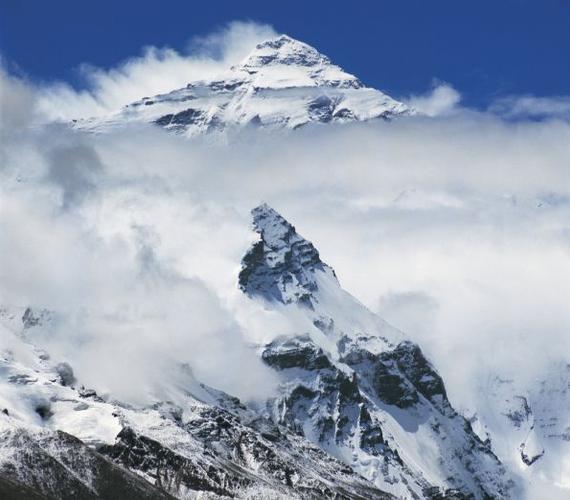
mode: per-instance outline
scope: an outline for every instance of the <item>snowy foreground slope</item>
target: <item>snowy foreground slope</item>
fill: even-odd
[[[26,338],[49,331],[50,314],[3,308],[2,313],[0,369],[0,498],[34,499],[39,498],[87,499],[234,498],[346,498],[350,499],[389,498],[386,494],[356,474],[348,467],[297,435],[246,408],[237,399],[202,385],[195,380],[188,367],[180,366],[181,373],[187,377],[176,403],[158,401],[152,405],[135,407],[113,400],[112,396],[101,397],[75,380],[70,366],[52,361],[48,353],[34,347]]]
[[[296,128],[313,122],[320,123],[359,121],[375,119],[389,119],[396,116],[414,113],[410,108],[375,89],[366,87],[354,76],[345,72],[313,47],[284,35],[259,43],[241,63],[212,79],[199,81],[192,81],[184,88],[160,95],[144,98],[127,106],[111,116],[80,120],[75,123],[76,128],[102,132],[130,123],[153,123],[174,132],[190,136],[206,132],[217,132],[247,125],[266,128]]]
[[[557,362],[548,367],[540,379],[528,381],[521,372],[511,369],[499,374],[495,374],[483,379],[480,385],[480,393],[476,395],[479,404],[473,410],[472,425],[481,438],[490,442],[496,454],[507,467],[525,477],[530,489],[529,496],[533,498],[570,498],[570,364],[563,362]]]

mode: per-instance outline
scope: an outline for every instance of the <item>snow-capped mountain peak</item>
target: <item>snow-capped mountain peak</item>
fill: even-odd
[[[289,427],[350,466],[381,489],[401,498],[442,498],[449,493],[449,498],[508,498],[513,485],[505,470],[488,445],[475,434],[466,420],[454,410],[447,396],[443,380],[422,352],[420,348],[342,289],[331,267],[323,263],[314,245],[298,234],[294,226],[266,203],[252,209],[253,227],[260,237],[243,258],[239,280],[240,288],[251,298],[261,300],[284,316],[307,318],[300,328],[259,347],[263,361],[278,372],[282,382],[279,393],[268,401],[267,414],[275,423]],[[433,460],[424,450],[437,450],[439,460]]]
[[[285,304],[294,303],[303,304],[312,308],[316,299],[314,294],[318,289],[316,273],[325,273],[337,280],[333,270],[321,261],[318,251],[311,243],[298,234],[293,226],[277,212],[265,203],[252,210],[253,226],[261,238],[252,247],[243,259],[243,266],[239,276],[239,287],[250,296],[260,296],[269,301],[276,300]]]
[[[243,68],[256,68],[268,65],[285,64],[289,65],[293,64],[301,66],[315,66],[319,64],[330,64],[330,60],[308,44],[294,39],[286,35],[281,35],[258,44],[252,52],[244,59],[240,65]]]
[[[275,210],[266,203],[262,203],[251,211],[253,219],[253,224],[255,228],[261,235],[265,242],[272,247],[282,245],[281,242],[288,241],[292,235],[296,235],[295,228]]]
[[[309,45],[286,35],[282,35],[258,44],[252,52],[238,65],[230,69],[235,72],[245,72],[251,76],[252,84],[259,88],[276,88],[306,86],[323,86],[358,89],[362,87],[361,82],[354,76],[345,72],[339,67],[331,63],[330,59]]]
[[[293,129],[312,123],[341,123],[379,119],[389,119],[415,113],[409,106],[395,100],[378,90],[364,86],[358,78],[332,63],[330,59],[311,46],[285,35],[281,35],[258,44],[245,59],[215,77],[190,81],[185,87],[152,97],[145,97],[108,116],[77,120],[74,127],[101,133],[131,123],[152,123],[173,132],[189,136],[215,131],[219,132],[248,125],[273,129]]]

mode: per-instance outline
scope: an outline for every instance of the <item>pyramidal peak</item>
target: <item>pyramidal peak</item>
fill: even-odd
[[[291,239],[295,237],[300,238],[295,229],[288,221],[266,203],[264,202],[251,211],[254,229],[260,234],[263,241],[270,247],[276,249],[290,243]]]
[[[299,234],[294,226],[275,210],[264,202],[251,211],[253,228],[260,236],[244,256],[238,282],[240,289],[251,298],[259,298],[273,304],[283,304],[287,306],[298,306],[308,315],[315,326],[326,336],[337,339],[348,332],[367,331],[374,331],[381,340],[380,350],[388,345],[394,346],[403,339],[402,333],[378,317],[365,306],[342,288],[334,269],[323,261],[314,245]],[[332,321],[340,309],[346,312],[345,317]]]
[[[313,308],[316,299],[314,294],[318,289],[316,272],[325,273],[337,280],[331,267],[321,261],[318,250],[312,244],[297,233],[295,227],[267,204],[263,203],[252,210],[253,227],[260,236],[242,260],[242,269],[239,276],[239,287],[250,296],[260,296],[269,301],[278,301],[285,304],[298,303]]]
[[[296,129],[311,123],[343,123],[379,119],[386,120],[415,113],[411,108],[376,89],[364,86],[358,78],[332,63],[330,59],[311,46],[286,35],[280,35],[255,45],[251,53],[239,63],[212,78],[192,80],[184,87],[167,93],[141,99],[126,106],[121,110],[105,117],[81,119],[74,123],[74,127],[94,132],[106,132],[131,123],[150,123],[180,135],[191,136],[213,132],[218,133],[246,126],[269,129]]]
[[[286,35],[281,35],[258,44],[254,49],[239,65],[232,67],[232,71],[246,73],[252,79],[251,83],[260,88],[275,88],[310,87],[319,86],[357,89],[363,87],[362,83],[353,75],[346,72],[339,67],[331,63],[330,59],[311,46]]]
[[[254,49],[242,62],[239,66],[246,68],[252,68],[270,65],[282,64],[314,67],[312,66],[331,64],[329,58],[320,53],[312,46],[283,34],[260,43]]]

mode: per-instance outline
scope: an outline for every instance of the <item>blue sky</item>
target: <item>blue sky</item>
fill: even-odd
[[[499,96],[528,94],[543,96],[567,95],[570,87],[570,33],[570,2],[566,0],[482,0],[476,1],[438,0],[369,1],[365,2],[241,1],[192,2],[175,1],[153,2],[142,0],[136,2],[100,0],[96,2],[59,1],[0,0],[0,50],[5,64],[13,71],[19,71],[36,81],[66,80],[77,87],[83,85],[77,69],[82,62],[109,68],[130,57],[140,55],[143,45],[168,46],[184,52],[191,37],[205,35],[233,20],[251,20],[272,25],[276,29],[313,45],[347,70],[357,75],[366,83],[397,96],[426,92],[435,79],[448,82],[460,90],[467,105],[483,107]]]

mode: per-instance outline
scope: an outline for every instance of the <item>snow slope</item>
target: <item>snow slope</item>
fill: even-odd
[[[360,121],[374,119],[389,119],[396,116],[411,114],[413,110],[376,89],[366,87],[354,76],[345,72],[312,47],[285,35],[281,35],[257,45],[243,61],[215,78],[199,81],[192,81],[184,88],[152,97],[146,97],[127,106],[112,116],[79,120],[75,122],[75,127],[100,132],[105,132],[129,123],[154,123],[168,130],[188,136],[209,132],[226,130],[247,125],[266,128],[296,128],[313,122],[318,123]]]
[[[134,406],[115,400],[110,396],[102,397],[75,380],[71,366],[51,360],[48,353],[33,346],[27,338],[49,331],[51,315],[46,312],[4,307],[0,312],[0,492],[3,498],[58,499],[82,498],[128,499],[161,498],[312,498],[383,499],[389,496],[311,443],[251,411],[234,398],[197,382],[187,367],[181,366],[180,371],[187,376],[187,391],[180,394],[176,402],[160,401],[145,406]]]
[[[553,498],[566,498],[570,495],[570,366],[565,362],[556,362],[549,366],[542,379],[531,381],[512,371],[490,377],[482,381],[477,399],[479,403],[473,410],[473,427],[483,439],[487,439],[500,460],[524,477],[528,489],[533,497],[546,496],[546,492],[553,490],[547,495]]]

